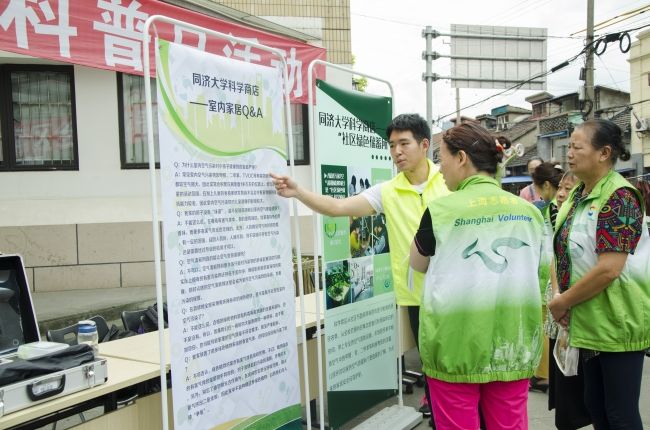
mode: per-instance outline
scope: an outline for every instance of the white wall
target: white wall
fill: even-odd
[[[630,102],[639,104],[633,105],[633,112],[640,118],[650,118],[650,109],[646,103],[638,103],[649,98],[650,98],[650,88],[648,74],[650,70],[650,31],[647,30],[636,35],[638,40],[633,43],[630,52]],[[650,168],[650,132],[636,133],[636,119],[632,115],[632,134],[631,145],[633,154],[641,154],[643,165]]]
[[[79,171],[0,172],[3,184],[2,201],[0,208],[0,226],[42,225],[105,222],[142,221],[151,219],[148,197],[148,170],[120,170],[119,135],[116,73],[76,65],[74,69],[79,165]]]
[[[2,188],[0,211],[0,226],[20,226],[150,221],[151,217],[149,171],[145,169],[122,170],[120,164],[118,108],[116,76],[114,72],[74,65],[79,171],[1,172]],[[327,78],[329,82],[344,87],[351,87],[351,75],[329,68]],[[295,166],[295,175],[298,182],[311,190],[311,166]],[[312,215],[310,210],[299,203],[299,215]],[[13,62],[15,58],[28,58],[23,56],[13,58],[0,53],[6,62]]]

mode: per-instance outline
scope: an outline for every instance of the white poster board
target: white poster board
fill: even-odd
[[[163,236],[170,336],[175,429],[286,428],[299,428],[301,412],[300,407],[288,200],[277,197],[268,172],[285,172],[287,168],[286,140],[281,70],[229,59],[159,39],[157,46],[158,122],[161,164],[160,168],[163,215]]]

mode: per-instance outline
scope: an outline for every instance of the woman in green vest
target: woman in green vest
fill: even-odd
[[[567,156],[571,170],[580,181],[558,213],[554,242],[555,264],[560,294],[556,295],[548,305],[554,319],[569,329],[570,345],[579,349],[584,377],[584,396],[585,404],[596,429],[614,429],[639,430],[643,428],[639,410],[639,399],[645,349],[650,345],[650,239],[647,229],[643,228],[644,206],[642,195],[613,168],[617,159],[628,160],[630,156],[623,143],[621,129],[612,121],[596,119],[583,122],[571,135]]]
[[[575,430],[591,424],[591,419],[584,404],[583,395],[584,389],[583,372],[579,363],[578,368],[578,375],[572,376],[566,376],[559,370],[552,352],[554,348],[558,330],[558,326],[551,314],[547,309],[544,320],[544,333],[549,339],[549,353],[546,358],[548,371],[548,410],[555,410],[555,425],[558,430]],[[568,198],[577,181],[575,176],[572,172],[568,171],[562,175],[555,197],[544,211],[546,235],[550,248],[551,258],[553,254],[552,238],[556,225],[557,212]],[[552,261],[549,279],[543,300],[544,304],[550,302],[559,289],[557,284],[554,265]],[[539,368],[535,375],[539,377]],[[544,357],[540,363],[541,368]],[[531,390],[533,385],[531,381]]]
[[[538,365],[542,350],[541,298],[538,273],[543,237],[543,220],[541,212],[530,203],[501,189],[494,176],[503,157],[503,147],[488,131],[476,124],[464,123],[445,132],[440,149],[440,168],[447,186],[454,193],[429,202],[411,247],[411,266],[415,271],[426,272],[420,312],[420,352],[430,391],[433,414],[438,429],[479,429],[479,405],[488,429],[528,429],[527,404],[529,380]]]
[[[547,294],[546,290],[550,290],[550,266],[552,258],[552,249],[551,240],[553,229],[551,221],[553,215],[557,213],[557,202],[555,198],[564,172],[559,164],[551,162],[541,162],[533,171],[531,176],[533,181],[533,186],[536,192],[541,198],[542,206],[536,204],[536,207],[540,207],[545,221],[546,238],[544,251],[545,256],[548,260],[548,265],[541,269],[540,287],[542,287],[542,318],[545,322],[547,313],[545,298]],[[530,386],[530,391],[540,391],[546,393],[549,387],[549,341],[548,336],[544,336],[543,345],[543,354],[535,374],[531,379]]]

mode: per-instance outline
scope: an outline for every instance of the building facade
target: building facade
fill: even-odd
[[[227,0],[223,1],[209,0],[240,12],[261,18],[312,36],[320,40],[327,53],[328,61],[337,64],[351,66],[353,62],[351,48],[351,33],[350,4],[349,0],[272,0]]]
[[[83,289],[129,287],[154,285],[151,202],[144,118],[144,79],[133,72],[140,66],[142,25],[147,16],[173,7],[168,16],[193,18],[216,30],[283,47],[289,59],[294,141],[298,165],[295,172],[302,182],[310,183],[309,157],[306,122],[306,68],[313,57],[305,54],[314,50],[323,53],[324,41],[314,35],[281,25],[284,7],[279,12],[271,6],[264,13],[278,18],[275,23],[256,16],[239,19],[237,14],[209,0],[171,0],[165,3],[155,0],[111,2],[91,2],[71,0],[69,10],[54,10],[54,19],[48,19],[35,3],[26,2],[23,9],[0,6],[0,17],[13,25],[0,28],[0,79],[5,90],[0,115],[1,128],[0,175],[3,185],[0,208],[0,252],[23,254],[31,287],[37,292]],[[265,61],[262,54],[233,43],[223,42],[215,52],[249,61]],[[171,36],[201,47],[202,36],[172,29]],[[329,22],[329,9],[310,9],[307,22]],[[328,73],[328,80],[350,87],[351,76]],[[313,236],[302,234],[300,249],[313,250]],[[299,217],[305,232],[311,232],[311,217]],[[89,55],[99,55],[98,66],[87,60]],[[341,51],[336,57],[346,61],[352,56],[348,49],[347,56]],[[26,18],[32,15],[42,22],[37,27]],[[347,22],[340,24],[349,30],[349,10]],[[99,3],[112,10],[100,11]]]
[[[569,138],[574,127],[582,122],[585,112],[577,92],[554,97],[547,93],[542,97],[533,96],[529,98],[533,105],[533,112],[541,112],[538,118],[538,128],[537,151],[539,156],[545,160],[554,160],[562,164],[564,168],[568,168],[566,156],[568,148]],[[623,132],[623,139],[626,145],[630,147],[630,113],[628,107],[630,100],[629,93],[603,86],[595,85],[595,100],[592,108],[596,118],[610,119],[618,124]],[[618,161],[617,170],[628,172],[636,171],[638,162],[633,158],[626,162]]]
[[[630,51],[630,77],[631,83],[630,104],[632,108],[632,125],[633,131],[631,137],[631,146],[633,154],[638,154],[639,162],[643,167],[643,173],[650,173],[650,102],[648,101],[650,98],[650,31],[648,30],[637,34],[637,40],[632,43]]]

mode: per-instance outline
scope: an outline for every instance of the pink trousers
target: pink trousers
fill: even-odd
[[[527,406],[529,379],[507,382],[471,383],[451,383],[427,377],[434,417],[437,430],[479,430],[479,404],[481,409],[487,430],[528,430]]]

